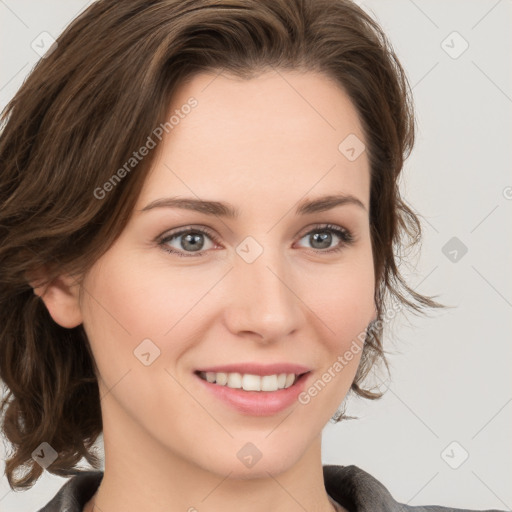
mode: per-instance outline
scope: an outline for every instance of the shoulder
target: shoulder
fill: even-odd
[[[95,493],[103,477],[103,471],[81,471],[71,478],[64,484],[53,498],[42,508],[37,512],[82,512],[84,506]]]
[[[387,512],[470,512],[501,512],[497,510],[474,511],[474,509],[468,509],[452,508],[435,505],[417,506],[409,506],[396,501],[384,485],[371,475],[358,467],[353,465],[346,466],[332,465],[323,465],[325,487],[327,492],[332,498],[351,512],[374,512],[378,511]]]

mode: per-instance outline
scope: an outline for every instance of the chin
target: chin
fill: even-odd
[[[208,458],[199,464],[206,470],[224,477],[229,474],[229,479],[237,479],[268,478],[269,474],[276,476],[288,470],[296,464],[310,447],[305,444],[304,436],[294,444],[289,438],[287,443],[283,443],[283,436],[279,436],[276,430],[266,438],[271,431],[267,430],[258,436],[244,436],[244,439],[233,439],[228,443],[214,451],[210,449]],[[273,440],[269,439],[274,436]]]

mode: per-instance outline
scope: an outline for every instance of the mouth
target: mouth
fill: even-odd
[[[259,392],[263,393],[270,392],[276,392],[287,389],[293,386],[310,373],[309,371],[301,373],[279,373],[268,375],[259,375],[247,373],[229,372],[214,372],[196,371],[195,374],[208,383],[218,386],[223,386],[232,389],[250,392]]]
[[[289,371],[297,370],[302,373],[269,373],[277,370],[268,367],[264,370],[253,367],[253,373],[242,373],[231,371],[205,371],[201,370],[194,372],[197,381],[208,395],[231,409],[246,416],[269,416],[280,413],[297,404],[298,397],[313,377],[312,370],[304,371],[304,367],[296,367],[292,368],[288,365],[285,369]],[[215,370],[233,370],[234,368],[219,367]],[[264,373],[266,375],[259,375],[255,372]]]

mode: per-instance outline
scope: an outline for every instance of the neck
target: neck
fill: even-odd
[[[312,512],[341,512],[346,510],[329,497],[325,489],[321,456],[321,437],[317,438],[310,448],[295,465],[281,472],[270,472],[256,478],[233,478],[229,474],[217,474],[195,465],[174,454],[160,453],[160,457],[140,457],[146,450],[131,451],[133,457],[125,455],[131,450],[122,450],[118,444],[109,443],[110,438],[104,431],[105,453],[105,464],[104,475],[98,490],[85,506],[82,512],[97,512],[111,510],[161,512],[196,512],[206,507],[209,512],[238,512],[242,507],[245,512],[275,511],[286,512],[305,510]]]

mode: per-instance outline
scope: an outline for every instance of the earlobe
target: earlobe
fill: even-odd
[[[81,324],[83,320],[80,306],[79,297],[80,285],[76,283],[76,279],[69,275],[63,275],[56,277],[51,283],[44,285],[38,283],[42,283],[46,273],[44,269],[40,269],[38,272],[30,274],[28,281],[34,290],[34,294],[38,295],[43,301],[53,320],[58,324],[66,328],[72,328]]]

